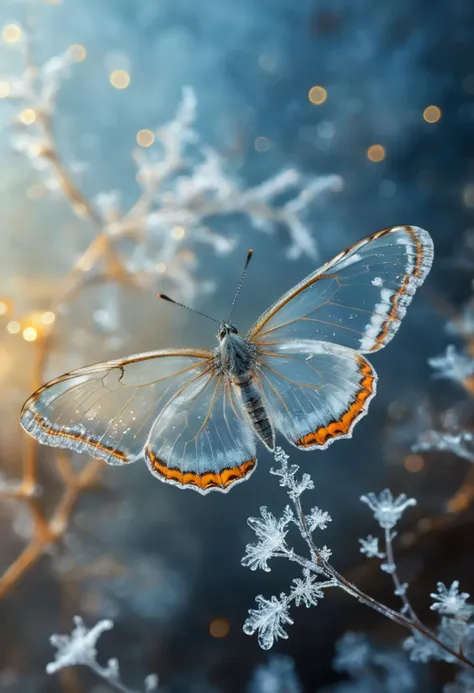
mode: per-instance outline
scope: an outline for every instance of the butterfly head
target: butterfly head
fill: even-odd
[[[230,323],[224,321],[220,324],[217,336],[219,342],[223,342],[226,337],[231,334],[238,334],[238,331],[236,327]]]

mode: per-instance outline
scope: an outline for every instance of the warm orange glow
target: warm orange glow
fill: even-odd
[[[2,38],[5,43],[13,43],[19,41],[22,35],[22,31],[20,27],[16,24],[7,24],[2,31]]]
[[[412,473],[416,473],[422,471],[424,464],[424,460],[422,456],[417,454],[411,454],[406,457],[404,461],[404,466],[406,470]]]
[[[439,107],[435,105],[431,105],[424,109],[423,116],[424,120],[429,123],[435,123],[439,121],[441,117],[441,111]]]
[[[112,71],[110,75],[110,82],[113,87],[117,89],[124,89],[128,87],[130,83],[131,79],[130,74],[125,70],[121,69],[117,69]]]
[[[230,631],[230,626],[228,620],[224,618],[218,618],[211,621],[209,627],[209,631],[212,637],[217,638],[226,638]]]
[[[326,101],[327,97],[327,92],[325,88],[321,86],[314,86],[309,90],[308,97],[311,103],[315,105],[320,105]]]
[[[155,140],[155,136],[151,130],[143,129],[145,130],[140,130],[137,134],[136,139],[138,144],[143,147],[148,147],[153,144]]]
[[[367,151],[367,156],[370,161],[375,163],[379,163],[385,159],[385,150],[383,146],[379,144],[374,144],[369,147]]]
[[[9,303],[7,301],[3,300],[0,299],[0,316],[2,316],[6,314],[9,311],[10,307]]]

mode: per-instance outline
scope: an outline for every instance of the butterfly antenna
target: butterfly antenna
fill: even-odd
[[[241,289],[246,272],[251,259],[253,254],[253,250],[249,249],[246,260],[240,279],[238,286],[236,291],[230,308],[228,320],[230,321],[230,318],[232,314],[235,303]]]
[[[176,301],[172,299],[166,295],[158,292],[157,296],[162,299],[176,305],[184,308],[196,314],[206,318],[220,325],[219,321],[197,310],[186,305]]]

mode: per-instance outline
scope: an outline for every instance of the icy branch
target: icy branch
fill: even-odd
[[[51,643],[56,649],[55,659],[46,666],[46,673],[51,674],[55,673],[61,669],[73,666],[86,666],[99,676],[113,689],[122,693],[137,693],[125,685],[121,680],[118,659],[109,659],[105,667],[99,664],[97,660],[97,641],[103,633],[113,628],[113,622],[109,620],[102,620],[90,629],[86,628],[82,619],[77,615],[74,619],[74,628],[70,635],[52,635],[50,639]],[[144,693],[150,693],[158,688],[158,677],[153,674],[146,677],[144,684]]]

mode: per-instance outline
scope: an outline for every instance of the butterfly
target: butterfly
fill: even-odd
[[[259,317],[244,337],[229,320],[219,323],[215,350],[189,348],[160,350],[80,368],[53,380],[36,391],[23,406],[20,420],[24,429],[41,443],[85,453],[113,465],[127,464],[144,457],[151,473],[162,481],[205,494],[213,490],[225,492],[238,483],[247,480],[256,467],[256,441],[274,451],[276,431],[301,450],[325,449],[337,439],[349,438],[376,393],[376,373],[364,354],[382,349],[396,333],[415,292],[429,273],[433,257],[433,241],[425,230],[412,226],[396,226],[376,232],[347,248],[291,289]],[[231,312],[251,256],[250,250]]]

